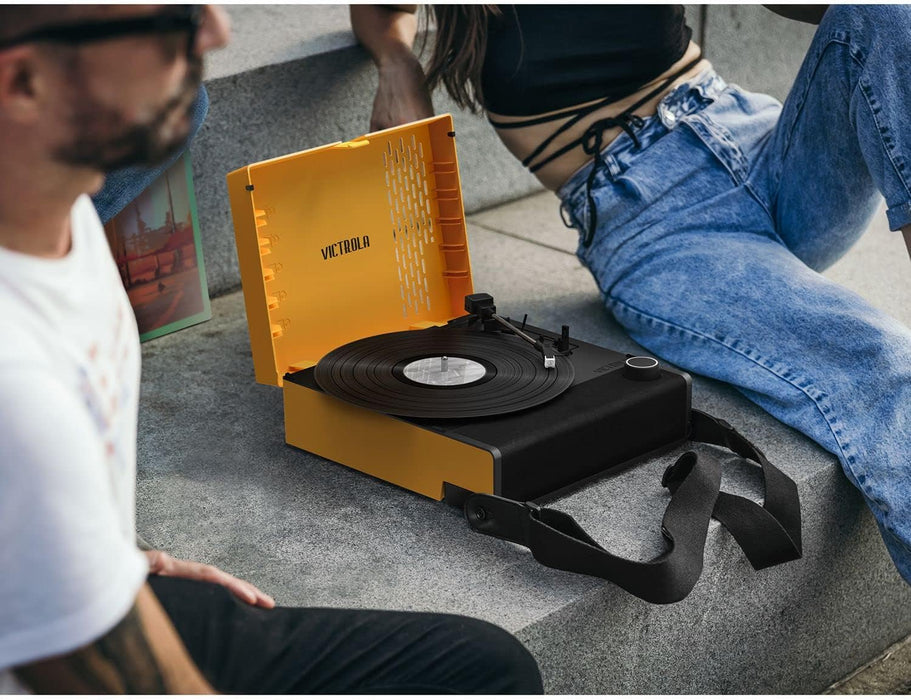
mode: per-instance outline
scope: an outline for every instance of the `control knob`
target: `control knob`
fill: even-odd
[[[625,366],[623,371],[626,378],[638,381],[644,381],[653,380],[659,378],[661,373],[659,362],[654,358],[646,356],[631,356],[626,359]]]

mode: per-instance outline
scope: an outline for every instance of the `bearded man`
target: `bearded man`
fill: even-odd
[[[140,355],[135,321],[89,194],[101,189],[106,171],[133,166],[155,167],[183,148],[192,124],[204,53],[226,44],[228,32],[225,12],[210,6],[0,6],[0,292],[0,645],[0,691],[199,693],[216,690],[237,693],[540,692],[540,678],[534,660],[514,638],[492,625],[461,617],[431,614],[281,608],[252,585],[211,567],[137,549],[134,508]]]

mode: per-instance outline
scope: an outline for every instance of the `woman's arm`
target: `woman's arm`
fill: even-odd
[[[433,108],[429,93],[425,85],[425,76],[419,61],[412,51],[417,30],[416,5],[350,5],[352,28],[356,37],[370,54],[378,70],[378,86],[370,122],[370,130],[374,131],[433,116]]]
[[[769,10],[785,18],[812,24],[818,26],[829,5],[763,5]]]

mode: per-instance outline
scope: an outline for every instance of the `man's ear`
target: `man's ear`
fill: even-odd
[[[0,51],[0,110],[8,120],[25,122],[32,121],[40,116],[41,89],[42,83],[40,65],[37,54],[32,47],[24,46]]]

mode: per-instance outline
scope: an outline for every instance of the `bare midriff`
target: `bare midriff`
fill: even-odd
[[[615,116],[623,112],[662,82],[698,57],[700,52],[699,46],[691,41],[684,55],[666,71],[634,93],[591,113],[558,137],[554,141],[543,154],[542,158],[583,135],[590,124],[607,117]],[[499,137],[512,154],[520,160],[524,159],[536,149],[540,143],[571,117],[566,117],[535,125],[511,129],[496,129]],[[580,146],[553,160],[534,174],[546,188],[556,191],[577,171],[591,161],[593,156],[587,154]],[[646,117],[655,114],[660,101],[679,84],[689,81],[711,66],[708,60],[703,59],[681,75],[661,92],[634,111],[637,116]],[[514,117],[489,113],[490,119],[501,122],[523,121],[548,114]],[[602,142],[605,146],[615,139],[622,131],[618,126],[604,130]],[[598,100],[574,106],[581,108]]]

